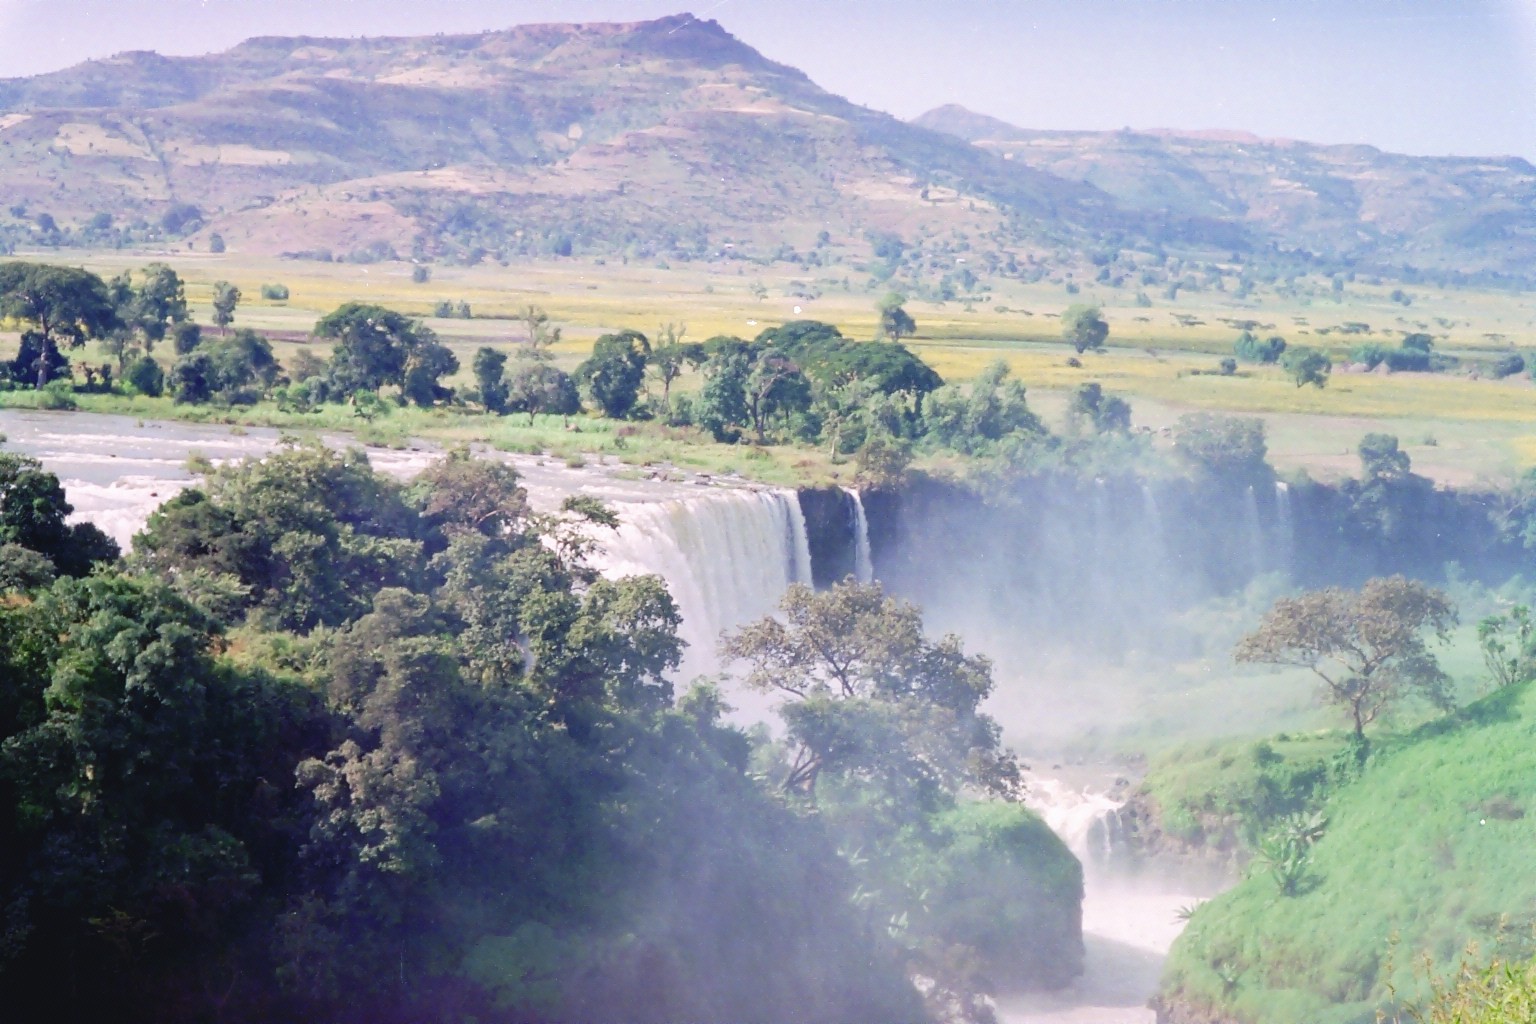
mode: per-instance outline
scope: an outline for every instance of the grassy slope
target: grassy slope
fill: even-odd
[[[1536,684],[1527,684],[1487,697],[1455,717],[1433,723],[1385,745],[1359,781],[1341,790],[1326,806],[1330,828],[1313,853],[1314,887],[1298,896],[1281,897],[1271,876],[1261,870],[1197,911],[1170,955],[1162,998],[1252,1024],[1370,1022],[1392,986],[1400,996],[1423,995],[1425,984],[1415,972],[1423,953],[1450,964],[1470,941],[1485,949],[1528,940],[1536,920],[1536,871],[1531,867],[1536,834]]]

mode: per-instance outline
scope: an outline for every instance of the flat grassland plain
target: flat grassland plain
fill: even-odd
[[[1271,460],[1282,470],[1300,468],[1325,479],[1357,472],[1354,447],[1365,432],[1397,434],[1418,471],[1445,485],[1504,481],[1536,464],[1536,387],[1524,372],[1496,381],[1486,371],[1493,358],[1515,352],[1536,363],[1536,293],[1353,281],[1336,294],[1326,278],[1302,278],[1283,290],[1261,285],[1244,297],[1209,289],[1138,305],[1136,288],[1084,285],[1073,295],[1060,283],[1028,284],[998,277],[984,295],[942,303],[908,301],[918,332],[905,342],[950,382],[965,382],[995,360],[1007,362],[1047,421],[1058,426],[1071,388],[1090,380],[1131,401],[1135,426],[1160,430],[1191,410],[1260,415],[1267,421]],[[428,282],[414,282],[409,262],[338,263],[167,251],[46,250],[16,257],[85,267],[105,276],[165,261],[184,279],[193,319],[209,325],[213,282],[232,281],[243,293],[234,324],[270,333],[280,362],[296,355],[316,319],[348,300],[375,303],[423,318],[457,353],[462,368],[454,383],[468,383],[474,350],[483,345],[514,349],[525,335],[515,315],[532,303],[563,329],[555,361],[568,370],[585,358],[598,334],[628,327],[653,336],[662,324],[685,325],[688,341],[727,333],[749,339],[766,327],[801,318],[831,321],[854,339],[876,336],[876,301],[891,288],[848,265],[820,267],[734,262],[672,264],[571,259],[471,266],[432,265]],[[783,483],[838,480],[853,472],[808,449],[687,444],[685,434],[657,426],[633,428],[591,417],[495,420],[443,410],[404,410],[367,425],[342,408],[317,414],[282,413],[269,404],[246,409],[174,408],[168,399],[80,396],[81,408],[292,427],[355,428],[366,443],[397,443],[417,434],[445,441],[480,439],[510,449],[547,451],[570,460],[605,451],[629,462],[667,461]],[[1336,368],[1326,388],[1296,387],[1280,367],[1242,364],[1229,376],[1217,369],[1246,320],[1261,337],[1276,335],[1329,352]],[[1394,347],[1411,332],[1426,333],[1460,365],[1444,373],[1350,372],[1348,351],[1365,342]],[[1061,339],[1058,315],[1073,302],[1100,305],[1111,328],[1106,350],[1077,357]],[[469,304],[471,319],[434,317],[434,308],[442,302]],[[0,357],[15,353],[16,324],[0,324]],[[263,284],[283,284],[290,292],[283,303],[261,298]],[[70,354],[73,361],[106,362],[105,353],[91,347]],[[30,392],[0,394],[6,405],[26,404]],[[677,385],[683,392],[698,386],[692,373]]]

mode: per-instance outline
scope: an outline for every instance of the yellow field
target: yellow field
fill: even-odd
[[[1350,284],[1344,299],[1288,299],[1266,292],[1241,302],[1220,292],[1182,293],[1177,304],[1156,300],[1150,309],[1134,305],[1135,289],[1093,289],[1069,296],[1060,285],[999,281],[994,293],[972,304],[908,302],[919,333],[907,343],[949,380],[966,380],[996,359],[1004,359],[1049,417],[1064,404],[1061,395],[1089,379],[1131,399],[1137,425],[1161,428],[1191,409],[1251,413],[1267,417],[1275,462],[1330,474],[1354,471],[1350,449],[1368,429],[1398,433],[1409,446],[1417,467],[1446,482],[1507,474],[1536,465],[1536,389],[1525,374],[1497,382],[1459,374],[1363,374],[1343,372],[1349,348],[1366,340],[1392,345],[1410,330],[1432,333],[1440,350],[1471,358],[1511,351],[1536,352],[1536,295],[1413,287],[1411,307],[1390,301],[1391,285]],[[684,323],[691,341],[726,333],[749,338],[764,328],[796,318],[826,319],[855,339],[875,336],[875,301],[887,291],[851,268],[700,264],[673,265],[567,260],[469,267],[433,266],[430,282],[413,283],[409,263],[327,263],[196,253],[110,252],[76,254],[48,252],[21,257],[76,262],[106,276],[164,259],[185,279],[195,319],[208,322],[213,281],[232,280],[244,293],[235,324],[276,331],[306,333],[316,319],[346,301],[376,302],[424,318],[460,356],[465,381],[475,347],[510,344],[522,338],[513,314],[532,303],[544,308],[564,332],[556,357],[568,369],[583,359],[597,334],[629,326],[650,334],[662,323]],[[1296,388],[1278,368],[1243,366],[1235,377],[1212,373],[1237,336],[1231,321],[1257,321],[1256,332],[1329,350],[1337,367],[1327,389]],[[1107,352],[1081,356],[1082,368],[1069,367],[1056,316],[1075,301],[1100,304],[1112,328]],[[475,319],[436,319],[428,314],[442,301],[470,303]],[[283,283],[291,292],[287,303],[261,300],[263,283]],[[1337,329],[1350,320],[1372,325],[1366,335],[1341,335]],[[298,344],[282,340],[275,345],[280,359],[291,358]]]

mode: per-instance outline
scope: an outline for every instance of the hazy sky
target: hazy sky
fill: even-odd
[[[366,35],[473,31],[536,21],[636,20],[685,11],[711,18],[770,57],[805,70],[818,84],[866,105],[908,118],[940,103],[955,102],[1024,126],[1044,128],[1230,128],[1323,142],[1365,142],[1408,153],[1515,154],[1536,160],[1536,0],[948,0],[581,0],[0,0],[0,77],[33,74],[131,48],[186,55],[218,50],[256,34]]]

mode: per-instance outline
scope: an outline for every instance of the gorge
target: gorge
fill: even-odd
[[[986,500],[964,487],[921,478],[898,490],[782,489],[609,463],[571,466],[557,460],[483,452],[514,464],[534,506],[552,511],[567,494],[597,496],[610,503],[622,522],[594,562],[608,576],[653,572],[665,579],[679,606],[687,649],[680,678],[717,672],[714,644],[720,633],[771,612],[788,584],[872,578],[923,606],[937,628],[954,631],[996,663],[999,685],[991,703],[1009,744],[1034,762],[1029,801],[1086,865],[1088,888],[1084,909],[1087,973],[1062,995],[1002,997],[1004,1020],[1131,1020],[1154,992],[1162,955],[1178,930],[1180,909],[1223,884],[1217,876],[1194,878],[1133,871],[1117,845],[1116,812],[1127,794],[1110,761],[1116,737],[1176,715],[1185,694],[1142,680],[1148,666],[1211,658],[1215,643],[1187,618],[1191,610],[1291,583],[1349,582],[1371,572],[1405,565],[1428,576],[1454,560],[1471,572],[1520,563],[1517,551],[1495,528],[1490,497],[1431,491],[1414,496],[1435,511],[1410,534],[1362,534],[1349,488],[1254,474],[1214,478],[1044,475],[1017,481],[1009,493]],[[78,518],[93,521],[126,545],[155,507],[194,480],[193,456],[219,461],[266,455],[280,442],[277,433],[76,414],[3,411],[0,425],[9,449],[38,458],[60,477]],[[1247,700],[1228,696],[1205,719],[1180,723],[1187,732],[1237,732],[1254,727]],[[438,453],[422,445],[413,450],[368,452],[379,469],[403,479],[423,469]],[[773,703],[766,695],[735,688],[725,695],[743,724],[765,720]]]

